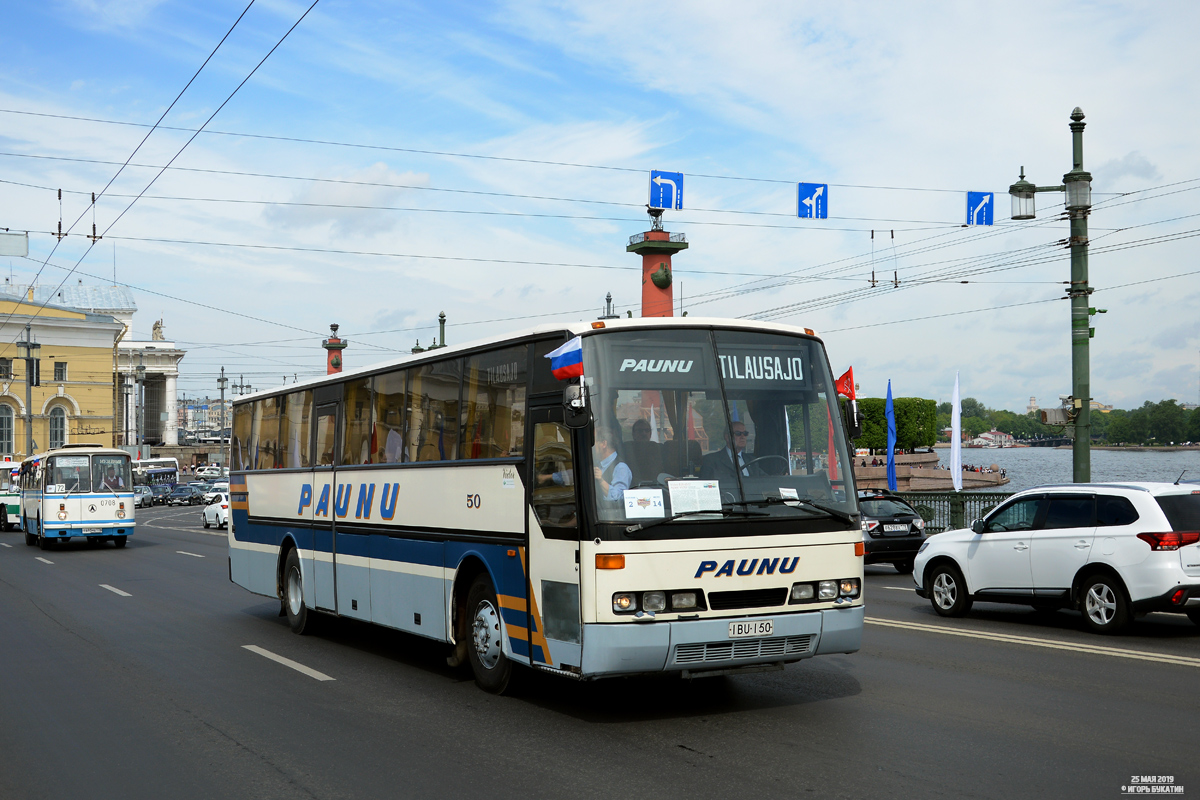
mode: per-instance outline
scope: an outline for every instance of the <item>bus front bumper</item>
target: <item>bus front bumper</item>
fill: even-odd
[[[46,524],[43,533],[46,538],[96,537],[126,536],[134,533],[134,525],[133,520],[114,523],[72,523]]]
[[[684,671],[695,673],[749,666],[790,662],[822,654],[856,652],[860,647],[865,607],[857,606],[807,612],[747,617],[658,622],[583,625],[582,676],[586,678],[645,673]],[[729,638],[730,621],[772,619],[772,635],[758,638]]]

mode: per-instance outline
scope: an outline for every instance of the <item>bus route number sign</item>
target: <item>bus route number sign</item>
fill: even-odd
[[[468,493],[466,496],[466,504],[468,509],[477,509],[481,508],[481,498],[479,494],[474,494]]]

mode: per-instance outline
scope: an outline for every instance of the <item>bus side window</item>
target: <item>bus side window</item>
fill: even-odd
[[[576,475],[571,444],[571,431],[562,422],[562,408],[543,408],[530,411],[532,437],[531,506],[546,538],[577,539],[577,526]]]

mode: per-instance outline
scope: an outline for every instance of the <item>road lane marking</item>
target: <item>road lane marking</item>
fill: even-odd
[[[132,595],[114,587],[110,585],[104,584],[98,585],[103,588],[120,596],[127,597],[131,597]]]
[[[882,586],[880,587],[871,587],[874,588],[879,588],[892,590],[903,591],[915,591],[915,588],[902,587]]]
[[[276,654],[255,645],[244,645],[243,648],[295,670],[319,681],[332,681],[336,679],[285,657]]]
[[[0,547],[1,546],[8,548],[10,548],[13,546],[12,545],[5,543],[0,543]]]
[[[1102,646],[1070,643],[1041,638],[955,629],[937,625],[870,618],[866,618],[865,623],[888,627],[980,639],[1012,644],[1016,644],[1077,652],[1082,653],[1194,667],[1200,667],[1200,658],[1195,658]]]
[[[35,557],[36,559],[37,560],[42,562],[46,564],[53,564],[55,563],[43,557]]]
[[[204,555],[197,554],[185,551],[175,551],[179,554],[192,557],[201,558],[205,558]]]

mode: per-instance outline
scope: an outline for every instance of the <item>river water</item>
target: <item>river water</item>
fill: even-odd
[[[1072,482],[1072,451],[1068,449],[1030,447],[995,449],[962,449],[962,463],[985,467],[996,465],[1006,470],[1009,483],[996,488],[997,491],[1014,492],[1044,484]],[[1189,471],[1184,480],[1200,481],[1200,450],[1166,452],[1156,451],[1093,450],[1091,454],[1092,482],[1151,481],[1174,482],[1184,470]],[[941,466],[949,466],[950,448],[938,448]]]

